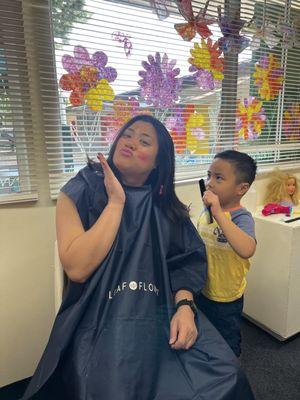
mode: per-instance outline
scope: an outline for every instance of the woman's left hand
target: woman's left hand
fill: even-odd
[[[184,305],[179,307],[177,311],[174,315],[171,321],[170,326],[170,338],[169,343],[172,349],[177,349],[175,350],[183,349],[188,350],[195,342],[197,338],[198,332],[195,324],[194,313],[188,305]]]

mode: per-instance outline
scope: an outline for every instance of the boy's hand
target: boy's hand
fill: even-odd
[[[222,208],[221,208],[218,196],[211,191],[210,190],[206,190],[203,197],[203,201],[206,207],[211,207],[211,211],[213,216],[216,217],[221,211],[222,213]]]

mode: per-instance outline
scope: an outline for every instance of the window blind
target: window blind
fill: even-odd
[[[72,14],[70,1],[53,0],[51,10],[53,25],[57,84],[60,112],[60,125],[50,125],[46,133],[51,193],[54,198],[62,183],[84,165],[87,155],[93,159],[98,151],[107,154],[114,136],[125,121],[138,113],[151,113],[166,125],[174,141],[176,152],[176,181],[193,179],[203,174],[216,152],[230,148],[246,152],[253,156],[262,168],[279,164],[285,167],[299,165],[300,157],[299,132],[299,37],[300,1],[268,0],[263,1],[231,0],[192,1],[192,14],[175,1],[119,0],[88,0],[76,2],[77,8]],[[200,12],[205,22],[197,33],[188,24],[188,18]]]
[[[2,0],[0,4],[0,203],[24,201],[37,198],[36,178],[34,158],[32,115],[29,85],[29,76],[27,62],[28,43],[25,43],[24,20],[22,1],[18,0],[13,1]]]
[[[238,86],[237,95],[238,99],[253,97],[261,102],[261,119],[264,123],[260,134],[253,140],[244,140],[239,138],[239,149],[244,150],[255,157],[260,164],[278,164],[281,168],[299,165],[300,116],[298,112],[300,103],[299,68],[300,59],[299,54],[300,36],[300,1],[270,1],[257,2],[241,2],[242,19],[253,21],[246,28],[246,32],[251,39],[250,46],[246,48],[244,52],[250,60],[247,73],[248,79]],[[241,118],[237,118],[237,122],[241,127]],[[239,68],[243,67],[239,62]]]

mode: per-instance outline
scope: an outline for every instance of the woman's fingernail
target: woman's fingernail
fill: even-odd
[[[97,157],[98,159],[101,163],[105,161],[105,160],[102,154],[100,153],[98,153]]]

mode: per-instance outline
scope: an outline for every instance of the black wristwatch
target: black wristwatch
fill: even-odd
[[[176,312],[180,306],[186,305],[190,306],[190,307],[195,315],[197,314],[197,307],[193,300],[183,299],[179,301],[176,305]]]

